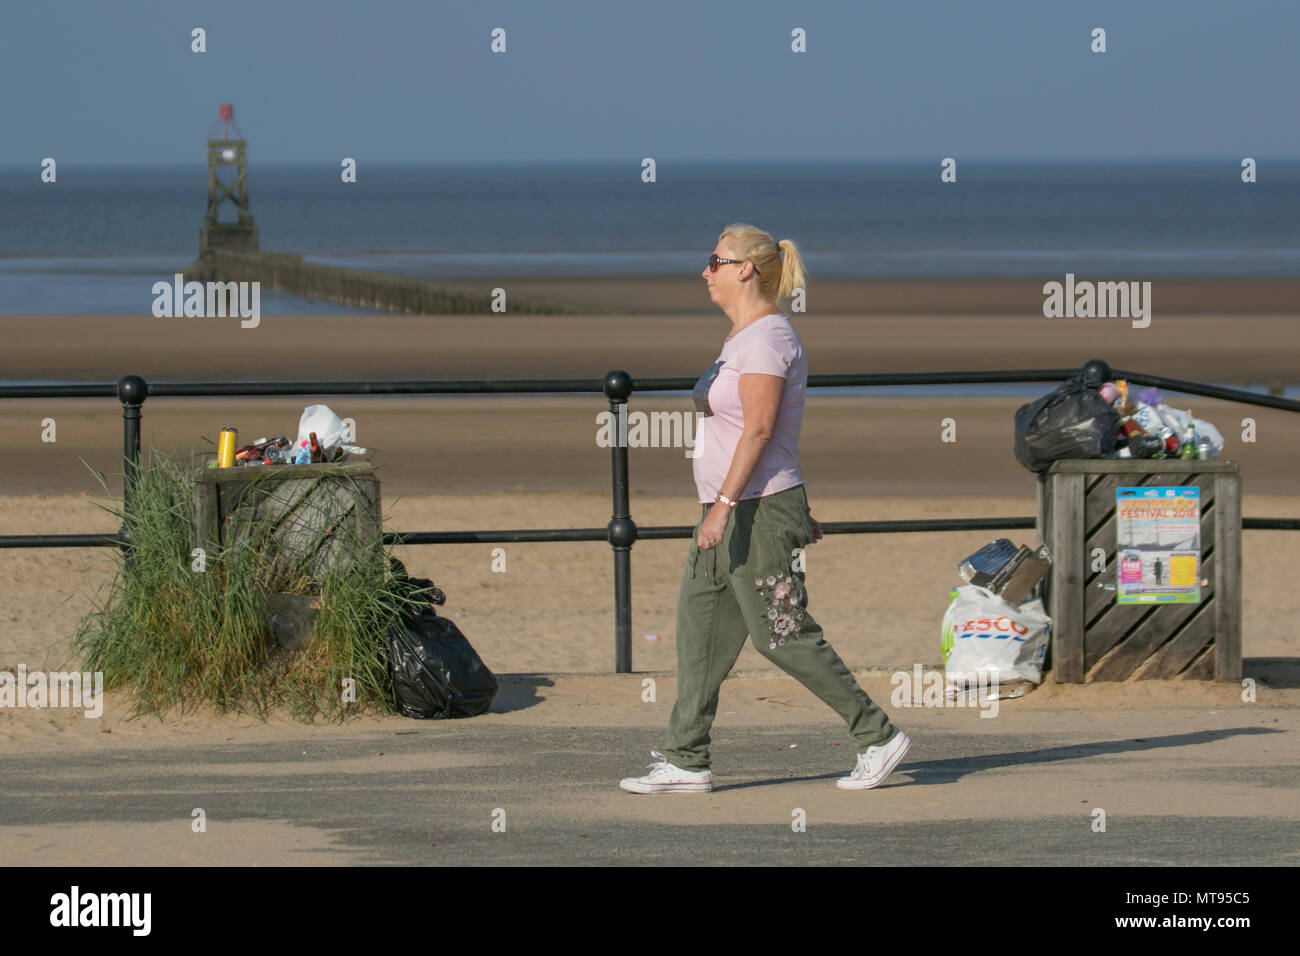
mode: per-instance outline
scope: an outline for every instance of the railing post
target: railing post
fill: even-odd
[[[633,379],[626,371],[616,370],[605,375],[603,386],[613,416],[615,439],[611,444],[613,513],[607,528],[607,538],[614,552],[615,600],[615,673],[631,673],[630,550],[637,536],[637,528],[630,515],[627,438],[627,400],[633,389]]]
[[[117,383],[117,394],[122,405],[123,427],[124,480],[123,491],[123,514],[130,513],[140,455],[140,423],[143,404],[147,397],[148,387],[144,379],[137,375],[126,375]],[[128,529],[125,521],[118,535],[124,540],[122,546],[128,568],[130,563]]]

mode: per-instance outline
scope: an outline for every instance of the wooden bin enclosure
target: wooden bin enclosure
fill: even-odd
[[[278,558],[300,565],[317,582],[366,548],[381,548],[380,487],[371,462],[293,465],[199,469],[196,478],[195,507],[196,541],[213,556],[222,548],[250,539],[264,540],[278,551]]]
[[[1044,603],[1052,622],[1051,673],[1058,682],[1121,681],[1131,679],[1241,680],[1241,513],[1238,463],[1215,460],[1060,460],[1039,476],[1037,521],[1040,541],[1048,547],[1054,560],[1044,586]],[[1115,490],[1120,486],[1198,485],[1200,491],[1200,563],[1201,601],[1196,604],[1116,604],[1116,591],[1104,586],[1117,583]],[[1105,570],[1094,571],[1093,551],[1100,548],[1106,553]]]

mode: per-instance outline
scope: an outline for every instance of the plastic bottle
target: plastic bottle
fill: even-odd
[[[1133,416],[1133,420],[1148,434],[1158,434],[1162,428],[1167,426],[1157,410],[1151,406],[1141,404]]]

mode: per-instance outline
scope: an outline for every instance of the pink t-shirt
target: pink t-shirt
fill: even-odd
[[[713,503],[729,470],[745,426],[739,392],[740,375],[754,373],[779,376],[786,379],[779,411],[771,434],[748,484],[738,498],[745,499],[775,494],[802,483],[798,462],[798,442],[806,394],[807,362],[801,345],[785,314],[777,313],[760,318],[726,340],[715,364],[697,382],[694,393],[697,411],[703,414],[697,431],[693,472],[699,499],[703,503]]]

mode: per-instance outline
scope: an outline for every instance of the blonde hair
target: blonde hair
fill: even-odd
[[[794,242],[788,239],[777,241],[769,234],[748,223],[734,223],[725,227],[718,239],[728,240],[735,253],[735,258],[752,261],[759,273],[761,293],[766,297],[777,299],[788,297],[797,288],[806,288],[806,273],[801,256]],[[785,251],[783,257],[779,254],[779,250]]]

